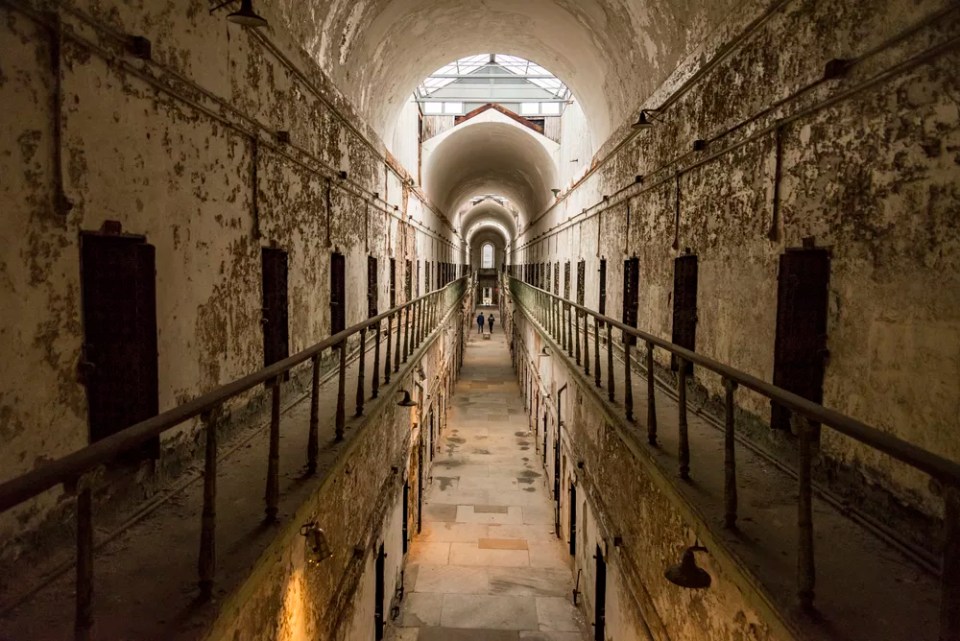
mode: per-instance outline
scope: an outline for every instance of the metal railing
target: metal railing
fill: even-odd
[[[98,470],[166,431],[199,416],[205,433],[203,505],[198,563],[200,598],[209,599],[212,594],[216,564],[216,505],[217,491],[218,413],[225,402],[262,384],[269,386],[271,398],[267,476],[265,498],[265,518],[269,523],[277,520],[279,500],[279,455],[282,377],[294,368],[308,361],[312,364],[311,402],[306,454],[308,474],[316,473],[319,450],[319,403],[322,354],[328,350],[339,352],[338,385],[335,421],[335,441],[344,440],[346,420],[347,340],[359,334],[358,347],[355,416],[362,416],[366,398],[366,341],[368,332],[373,333],[374,349],[370,399],[377,399],[381,382],[388,385],[391,378],[443,320],[446,315],[458,309],[465,294],[469,292],[465,276],[445,286],[350,327],[300,352],[125,429],[88,446],[0,485],[0,512],[4,512],[60,484],[76,496],[76,514],[77,526],[75,639],[88,640],[93,621],[93,541],[92,496]],[[392,345],[395,327],[396,345]]]
[[[691,365],[695,364],[719,375],[724,388],[724,527],[735,530],[738,515],[736,462],[735,393],[741,385],[793,411],[797,416],[798,539],[796,588],[800,606],[810,612],[814,607],[815,560],[813,550],[812,481],[813,442],[821,426],[826,426],[931,476],[942,484],[945,506],[940,582],[941,588],[940,639],[960,640],[960,464],[937,455],[855,419],[808,400],[765,381],[534,286],[512,276],[507,276],[511,295],[527,316],[536,321],[583,370],[585,376],[591,376],[591,336],[593,344],[593,381],[598,388],[606,388],[608,401],[616,403],[616,370],[621,369],[623,388],[623,409],[627,422],[634,422],[634,404],[632,388],[631,346],[635,341],[644,343],[647,376],[646,439],[651,446],[658,443],[654,367],[655,348],[664,349],[678,360],[678,469],[681,479],[688,479],[691,465],[688,429],[687,388]],[[621,332],[623,359],[615,368],[614,352],[614,329]],[[605,333],[606,348],[605,375],[601,361],[600,336]]]

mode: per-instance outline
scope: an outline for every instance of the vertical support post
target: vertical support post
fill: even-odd
[[[689,467],[690,457],[687,414],[687,378],[689,367],[685,359],[678,357],[678,417],[679,439],[678,447],[679,467],[679,477],[685,480],[689,479]]]
[[[653,446],[657,446],[657,425],[655,387],[654,368],[654,344],[648,340],[646,344],[647,349],[646,353],[647,387],[647,429],[648,443]]]
[[[613,353],[614,349],[612,328],[612,324],[606,323],[607,363],[607,378],[608,398],[611,403],[615,402],[615,386],[614,363]]]
[[[380,360],[381,362],[380,350],[381,322],[377,322],[375,326],[374,338],[375,346],[374,352],[373,375],[371,383],[371,398],[374,399],[378,398],[380,380]]]
[[[364,328],[360,330],[358,365],[358,374],[356,390],[356,407],[355,416],[360,418],[363,414],[365,395],[365,366],[366,354],[365,343],[367,330]]]
[[[735,449],[734,394],[738,384],[734,381],[729,379],[724,379],[725,397],[724,471],[724,528],[736,530],[737,510],[737,495]]]
[[[602,379],[600,353],[600,335],[602,328],[602,323],[598,317],[594,317],[594,364],[595,386],[598,388],[602,388]]]
[[[390,383],[391,378],[392,330],[392,326],[393,314],[387,316],[385,354],[383,375],[384,377],[384,384],[386,385]]]
[[[574,348],[575,356],[575,361],[577,365],[581,365],[581,348],[580,325],[580,310],[571,305],[571,312],[574,317],[574,328],[573,339],[575,344]]]
[[[77,532],[76,545],[76,578],[75,641],[90,641],[93,622],[93,555],[94,533],[92,521],[92,480],[89,476],[78,480],[76,506]]]
[[[945,510],[944,515],[944,539],[941,572],[940,635],[938,641],[960,641],[960,488],[948,484],[944,489]]]
[[[633,407],[632,372],[631,361],[631,336],[626,332],[624,332],[624,402],[627,421],[634,422]]]
[[[801,608],[808,611],[813,609],[815,579],[815,567],[813,545],[812,499],[811,474],[812,457],[811,438],[816,428],[812,421],[804,417],[799,420],[799,442],[798,453],[799,457],[798,474],[799,493],[798,506],[797,594]]]
[[[280,378],[272,380],[271,419],[269,441],[267,478],[265,496],[266,505],[265,514],[265,521],[270,524],[277,521],[279,497],[279,448],[280,426],[281,390]]]
[[[319,398],[320,376],[320,355],[316,354],[311,358],[312,371],[310,417],[309,424],[307,450],[307,472],[312,475],[316,472],[319,450]]]
[[[216,566],[216,514],[217,474],[218,424],[216,412],[205,412],[202,417],[205,428],[205,449],[200,548],[198,559],[198,568],[200,596],[204,600],[211,599]]]
[[[338,347],[339,355],[338,390],[336,415],[335,430],[335,440],[340,441],[344,438],[345,428],[345,394],[346,372],[346,341],[342,341]]]
[[[589,326],[590,316],[584,312],[583,317],[584,324],[583,327],[583,344],[584,366],[584,372],[586,376],[590,376],[590,362],[589,341],[590,337],[589,330]]]

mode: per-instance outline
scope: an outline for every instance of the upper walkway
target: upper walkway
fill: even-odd
[[[571,557],[554,533],[554,513],[508,350],[500,325],[496,325],[490,341],[471,333],[449,418],[449,426],[439,443],[425,497],[422,531],[413,541],[407,563],[402,611],[388,638],[403,641],[510,641],[521,639],[548,641],[582,641],[584,626],[571,600],[573,586]]]

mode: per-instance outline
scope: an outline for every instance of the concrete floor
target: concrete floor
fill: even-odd
[[[572,604],[572,561],[563,543],[554,535],[554,513],[504,337],[498,324],[490,341],[471,334],[451,409],[448,427],[439,444],[425,498],[422,532],[411,543],[405,574],[405,594],[399,615],[386,635],[396,641],[502,641],[522,639],[549,641],[581,641],[586,638],[582,617]]]

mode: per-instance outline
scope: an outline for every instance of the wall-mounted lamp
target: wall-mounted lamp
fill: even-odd
[[[654,114],[658,114],[660,110],[652,109],[642,109],[637,120],[633,125],[634,128],[644,128],[653,126],[655,122],[659,121],[662,119],[654,117]]]
[[[554,188],[550,190],[553,194],[555,198],[557,198],[561,190],[556,188]]]
[[[403,407],[416,407],[418,404],[411,399],[410,392],[406,390],[402,390],[403,398],[396,405]],[[402,392],[399,390],[398,394]]]
[[[711,586],[711,576],[696,564],[694,553],[698,551],[707,551],[703,546],[695,545],[685,549],[680,563],[669,567],[664,574],[665,578],[676,585],[691,589],[702,589]]]
[[[228,21],[250,28],[257,28],[266,27],[268,24],[267,20],[262,17],[255,12],[252,7],[252,0],[242,0],[241,5],[238,11],[231,13],[226,17]]]
[[[333,555],[324,531],[320,528],[316,522],[312,521],[301,526],[300,531],[300,535],[306,537],[306,544],[310,554],[308,561],[309,564],[316,565]]]

